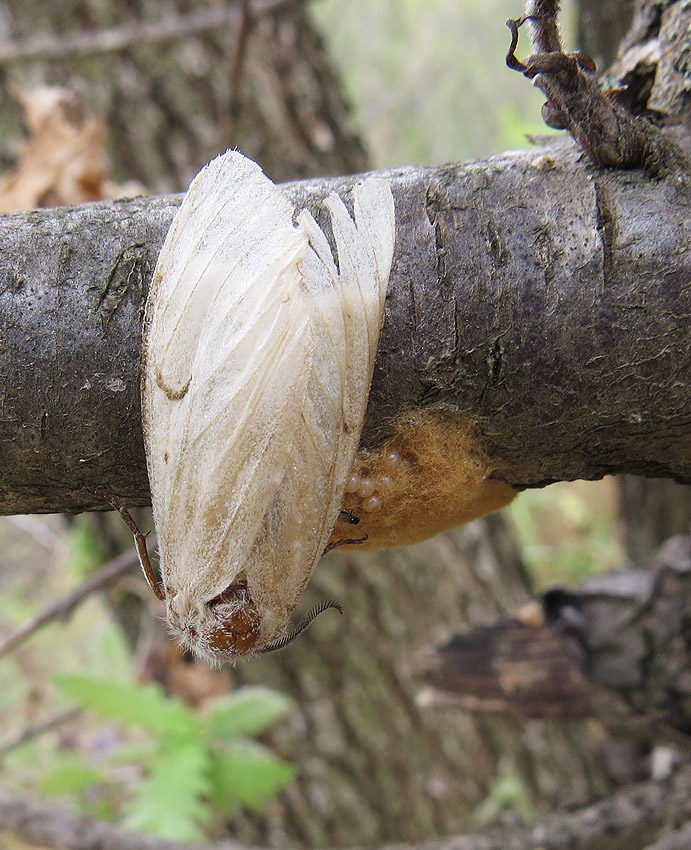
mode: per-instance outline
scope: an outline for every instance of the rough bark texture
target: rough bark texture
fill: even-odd
[[[264,656],[231,672],[233,683],[265,683],[293,696],[302,710],[272,738],[279,752],[300,765],[298,781],[260,818],[245,816],[231,822],[231,834],[249,844],[324,846],[350,844],[374,846],[387,841],[412,842],[468,830],[473,810],[490,794],[499,764],[509,765],[541,813],[594,800],[611,787],[606,767],[599,758],[599,738],[586,724],[545,722],[517,723],[505,718],[482,718],[428,704],[424,698],[423,659],[438,637],[443,639],[453,629],[491,620],[529,599],[528,582],[509,530],[501,517],[494,516],[417,546],[374,554],[336,553],[326,557],[314,573],[303,602],[305,609],[323,598],[338,598],[345,606],[345,619],[324,617],[284,654]]]
[[[463,410],[477,420],[506,478],[527,485],[562,477],[597,476],[613,468],[691,477],[691,446],[685,436],[691,416],[683,386],[689,371],[683,329],[689,322],[685,187],[591,168],[569,147],[493,159],[490,163],[393,174],[401,229],[385,330],[371,401],[366,441],[374,441],[391,416],[408,406],[433,405]],[[334,554],[317,569],[307,602],[334,595],[346,604],[346,626],[324,619],[287,653],[239,669],[235,680],[272,682],[294,694],[302,708],[277,741],[301,763],[301,779],[259,822],[247,817],[232,823],[238,837],[274,844],[373,844],[390,838],[412,842],[465,827],[470,810],[488,794],[502,753],[543,810],[585,803],[609,787],[592,738],[582,725],[478,720],[459,714],[436,715],[418,699],[417,648],[447,636],[448,630],[491,619],[527,598],[524,577],[499,520],[492,518],[457,534],[377,558]],[[139,319],[148,279],[176,200],[157,200],[8,220],[4,240],[6,271],[0,271],[4,353],[0,360],[3,389],[0,426],[6,482],[0,496],[5,511],[86,508],[79,480],[95,482],[133,503],[147,501],[138,402]],[[679,773],[679,784],[653,783],[610,798],[599,806],[525,829],[438,842],[436,848],[514,849],[570,846],[582,850],[639,849],[659,837],[666,816],[678,823],[688,816],[688,780]],[[107,828],[72,822],[73,834],[56,832],[39,808],[22,809],[5,796],[0,800],[0,821],[39,841],[58,836],[65,847],[138,847]],[[161,150],[186,179],[193,166],[177,148],[178,164],[159,126]],[[328,186],[290,186],[296,200],[320,198]],[[31,382],[28,391],[9,392],[20,377]],[[632,352],[630,340],[639,337],[640,349]],[[135,88],[148,84],[135,74]]]
[[[620,79],[628,85],[627,99],[639,111],[650,109],[658,110],[667,103],[673,111],[679,108],[680,83],[684,77],[679,72],[683,64],[676,59],[675,43],[689,30],[675,20],[682,10],[678,8],[663,11],[662,5],[616,0],[582,0],[577,6],[579,47],[604,62],[604,68],[614,57],[626,27],[633,23],[612,70],[614,78]],[[669,480],[622,475],[618,479],[623,537],[628,557],[635,562],[649,555],[670,536],[688,532],[691,528],[691,489]],[[663,65],[658,71],[657,54],[665,56]]]
[[[600,171],[579,161],[578,153],[569,145],[563,148],[522,152],[464,165],[402,169],[388,174],[396,198],[398,234],[384,326],[363,440],[372,445],[391,419],[407,409],[430,406],[460,411],[477,421],[500,476],[517,487],[536,486],[559,479],[596,478],[613,471],[691,479],[691,401],[687,388],[691,355],[686,342],[691,311],[688,191],[675,180],[656,181],[635,172]],[[29,213],[0,220],[0,321],[2,329],[0,435],[4,457],[0,509],[6,513],[82,509],[95,503],[79,490],[82,481],[108,490],[135,505],[147,502],[147,486],[140,428],[138,365],[142,308],[156,255],[179,199],[160,198]],[[286,189],[298,204],[314,204],[332,188],[345,192],[352,181],[342,178],[291,184]]]
[[[691,20],[691,9],[682,2],[649,2],[638,0],[634,7],[634,16],[630,30],[619,46],[617,57],[608,70],[607,81],[617,87],[621,85],[627,89],[618,96],[637,113],[647,113],[662,122],[671,123],[688,120],[688,60],[691,44],[689,37],[689,24]]]
[[[384,840],[416,840],[465,828],[473,808],[489,794],[501,756],[509,760],[542,810],[586,803],[604,792],[609,779],[596,763],[596,741],[586,730],[534,724],[524,730],[502,720],[480,722],[455,712],[443,718],[415,702],[420,683],[411,672],[418,647],[428,641],[433,618],[435,637],[484,613],[491,618],[528,595],[527,580],[505,526],[496,518],[468,533],[417,549],[369,558],[330,556],[308,592],[315,600],[329,595],[344,601],[348,626],[324,623],[285,653],[238,670],[235,679],[272,682],[294,696],[298,709],[276,744],[300,766],[300,779],[263,818],[237,818],[231,829],[249,840],[274,844],[377,844]],[[144,205],[118,205],[112,227],[87,239],[84,219],[75,222],[74,238],[63,244],[47,217],[30,217],[44,240],[47,229],[57,237],[51,248],[59,251],[38,273],[49,280],[56,263],[72,279],[84,267],[86,284],[71,293],[61,285],[37,288],[27,302],[5,303],[13,320],[48,299],[53,319],[15,328],[15,340],[25,333],[37,357],[32,389],[42,397],[43,434],[63,432],[63,447],[51,455],[59,467],[39,475],[44,491],[51,478],[64,481],[65,462],[58,458],[75,436],[67,406],[55,408],[59,387],[71,386],[80,398],[75,421],[96,424],[94,435],[116,427],[103,455],[99,437],[73,446],[78,476],[100,454],[103,468],[94,475],[103,482],[109,467],[128,494],[146,487],[138,426],[138,321],[155,256],[177,201],[154,201],[153,220],[139,214]],[[310,31],[284,18],[260,22],[269,35],[259,61],[248,52],[242,78],[248,93],[231,127],[248,133],[241,137],[241,148],[258,157],[274,177],[362,168],[361,147],[354,143],[345,151],[347,133],[338,98],[329,93],[332,76],[319,68],[320,51],[304,47]],[[180,55],[214,65],[215,40],[193,38],[164,51],[141,47],[106,57],[104,76],[97,62],[80,59],[72,68],[86,68],[106,104],[115,142],[114,159],[131,175],[134,131],[143,147],[141,168],[161,185],[184,185],[200,164],[224,145],[217,137],[200,139],[200,128],[209,127],[209,97],[203,98],[198,116]],[[189,676],[210,674],[179,664],[158,664],[150,653],[143,673],[160,673],[177,694],[186,689],[194,701],[204,697],[199,677],[189,688]],[[319,136],[309,104],[329,104],[330,144],[315,153],[303,137]],[[117,617],[134,641],[142,621],[165,632],[156,614],[139,618],[118,592]],[[70,341],[78,348],[77,360],[69,364],[57,351],[62,332],[54,320],[73,313]],[[161,144],[150,146],[151,114],[143,108],[151,97],[152,79],[157,87],[154,128]],[[111,265],[105,277],[84,265],[92,255]],[[40,389],[37,381],[58,363],[59,376]],[[120,403],[132,416],[131,424],[116,421]],[[136,85],[123,94],[120,83],[134,72]],[[145,125],[132,127],[130,116],[141,108]],[[258,117],[270,111],[269,133]],[[417,603],[421,595],[434,613],[433,617]],[[308,91],[291,92],[297,80]],[[275,51],[278,36],[287,55]],[[207,93],[205,79],[193,90]],[[52,840],[63,841],[63,833],[54,830]],[[138,467],[138,486],[129,476]],[[117,247],[108,242],[120,230]],[[554,764],[572,766],[568,771],[554,769]],[[69,20],[74,9],[60,9]],[[108,414],[99,426],[99,409]],[[26,466],[38,472],[33,457]]]
[[[10,166],[23,131],[21,111],[12,90],[42,83],[75,86],[94,109],[105,116],[111,140],[110,152],[117,179],[137,179],[153,193],[184,190],[202,165],[222,150],[235,145],[260,162],[274,180],[322,174],[336,174],[365,168],[366,155],[359,139],[350,128],[346,105],[321,41],[297,0],[261,14],[262,2],[249,4],[256,12],[245,40],[240,40],[240,2],[226,4],[232,12],[226,25],[193,32],[194,13],[207,11],[215,5],[203,0],[158,0],[154,5],[142,0],[64,0],[48,4],[42,0],[0,1],[0,37],[14,43],[15,60],[0,67],[0,109],[2,113],[0,164]],[[16,59],[22,41],[40,34],[69,35],[94,33],[94,49],[77,52],[66,43],[63,57],[34,55],[22,63]],[[138,41],[142,21],[155,26],[178,20],[177,37],[150,43]],[[103,27],[132,34],[132,45],[120,50],[104,49],[96,36]],[[235,66],[238,47],[242,60]]]

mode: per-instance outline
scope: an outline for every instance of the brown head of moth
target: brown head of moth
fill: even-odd
[[[157,598],[167,603],[169,624],[184,648],[193,650],[216,662],[224,660],[232,660],[258,652],[265,653],[276,651],[286,646],[308,628],[316,617],[325,610],[334,609],[343,614],[341,603],[331,600],[324,600],[316,605],[292,628],[275,640],[258,647],[261,635],[261,612],[251,596],[246,575],[242,573],[220,594],[203,604],[203,611],[187,612],[187,617],[180,613],[175,603],[176,594],[173,589],[166,590],[154,571],[148,552],[145,535],[140,529],[129,511],[114,497],[98,489],[83,484],[84,490],[105,500],[113,509],[118,511],[133,535],[141,567],[147,582]]]
[[[262,609],[252,598],[246,575],[242,572],[223,592],[203,604],[203,610],[188,611],[186,616],[180,616],[176,609],[174,593],[168,606],[168,618],[172,630],[177,636],[182,646],[215,663],[230,661],[257,653],[267,653],[282,649],[308,628],[315,618],[323,611],[332,608],[342,613],[341,603],[330,600],[322,601],[315,606],[292,628],[268,643],[262,641]]]

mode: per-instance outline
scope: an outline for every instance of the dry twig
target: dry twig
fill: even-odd
[[[520,18],[506,21],[513,36],[506,59],[508,67],[531,79],[547,98],[542,111],[544,121],[550,127],[567,130],[595,163],[608,167],[623,168],[644,168],[651,176],[662,177],[680,170],[684,164],[683,156],[671,140],[648,119],[634,114],[616,100],[615,93],[603,92],[595,72],[595,65],[592,59],[580,52],[564,54],[558,28],[559,0],[528,0],[525,14]],[[515,55],[520,29],[526,22],[530,22],[532,39],[536,52],[521,62]]]
[[[234,138],[235,129],[242,110],[242,81],[250,34],[252,29],[254,19],[252,14],[250,0],[241,0],[241,20],[228,55],[229,100],[225,115],[224,137],[228,147],[232,147],[236,142]]]
[[[73,707],[53,714],[41,722],[6,737],[0,744],[0,759],[12,750],[46,733],[54,730],[75,717],[82,713],[82,709]]]

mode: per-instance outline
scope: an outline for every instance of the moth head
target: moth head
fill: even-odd
[[[223,592],[202,605],[189,603],[189,599],[182,594],[172,594],[168,599],[168,619],[172,630],[183,646],[214,666],[256,653],[272,652],[283,648],[309,627],[315,618],[325,610],[335,609],[342,613],[341,603],[331,600],[325,600],[314,606],[292,629],[285,631],[289,612],[280,617],[270,615],[266,608],[263,616],[259,606],[252,597],[246,576],[242,572]]]
[[[171,628],[183,646],[214,665],[233,660],[249,655],[261,648],[262,644],[267,642],[266,631],[260,607],[253,598],[245,574],[241,573],[221,593],[206,602],[194,601],[185,593],[168,593],[168,618]],[[270,631],[269,640],[275,632],[275,628]]]

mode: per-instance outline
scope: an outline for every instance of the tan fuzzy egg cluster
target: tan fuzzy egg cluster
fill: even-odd
[[[406,416],[395,425],[393,436],[374,450],[359,450],[347,483],[342,508],[351,518],[337,522],[330,542],[367,539],[358,546],[367,549],[385,548],[417,542],[503,507],[518,493],[505,482],[488,478],[496,467],[481,448],[473,427],[462,416],[423,411]]]

